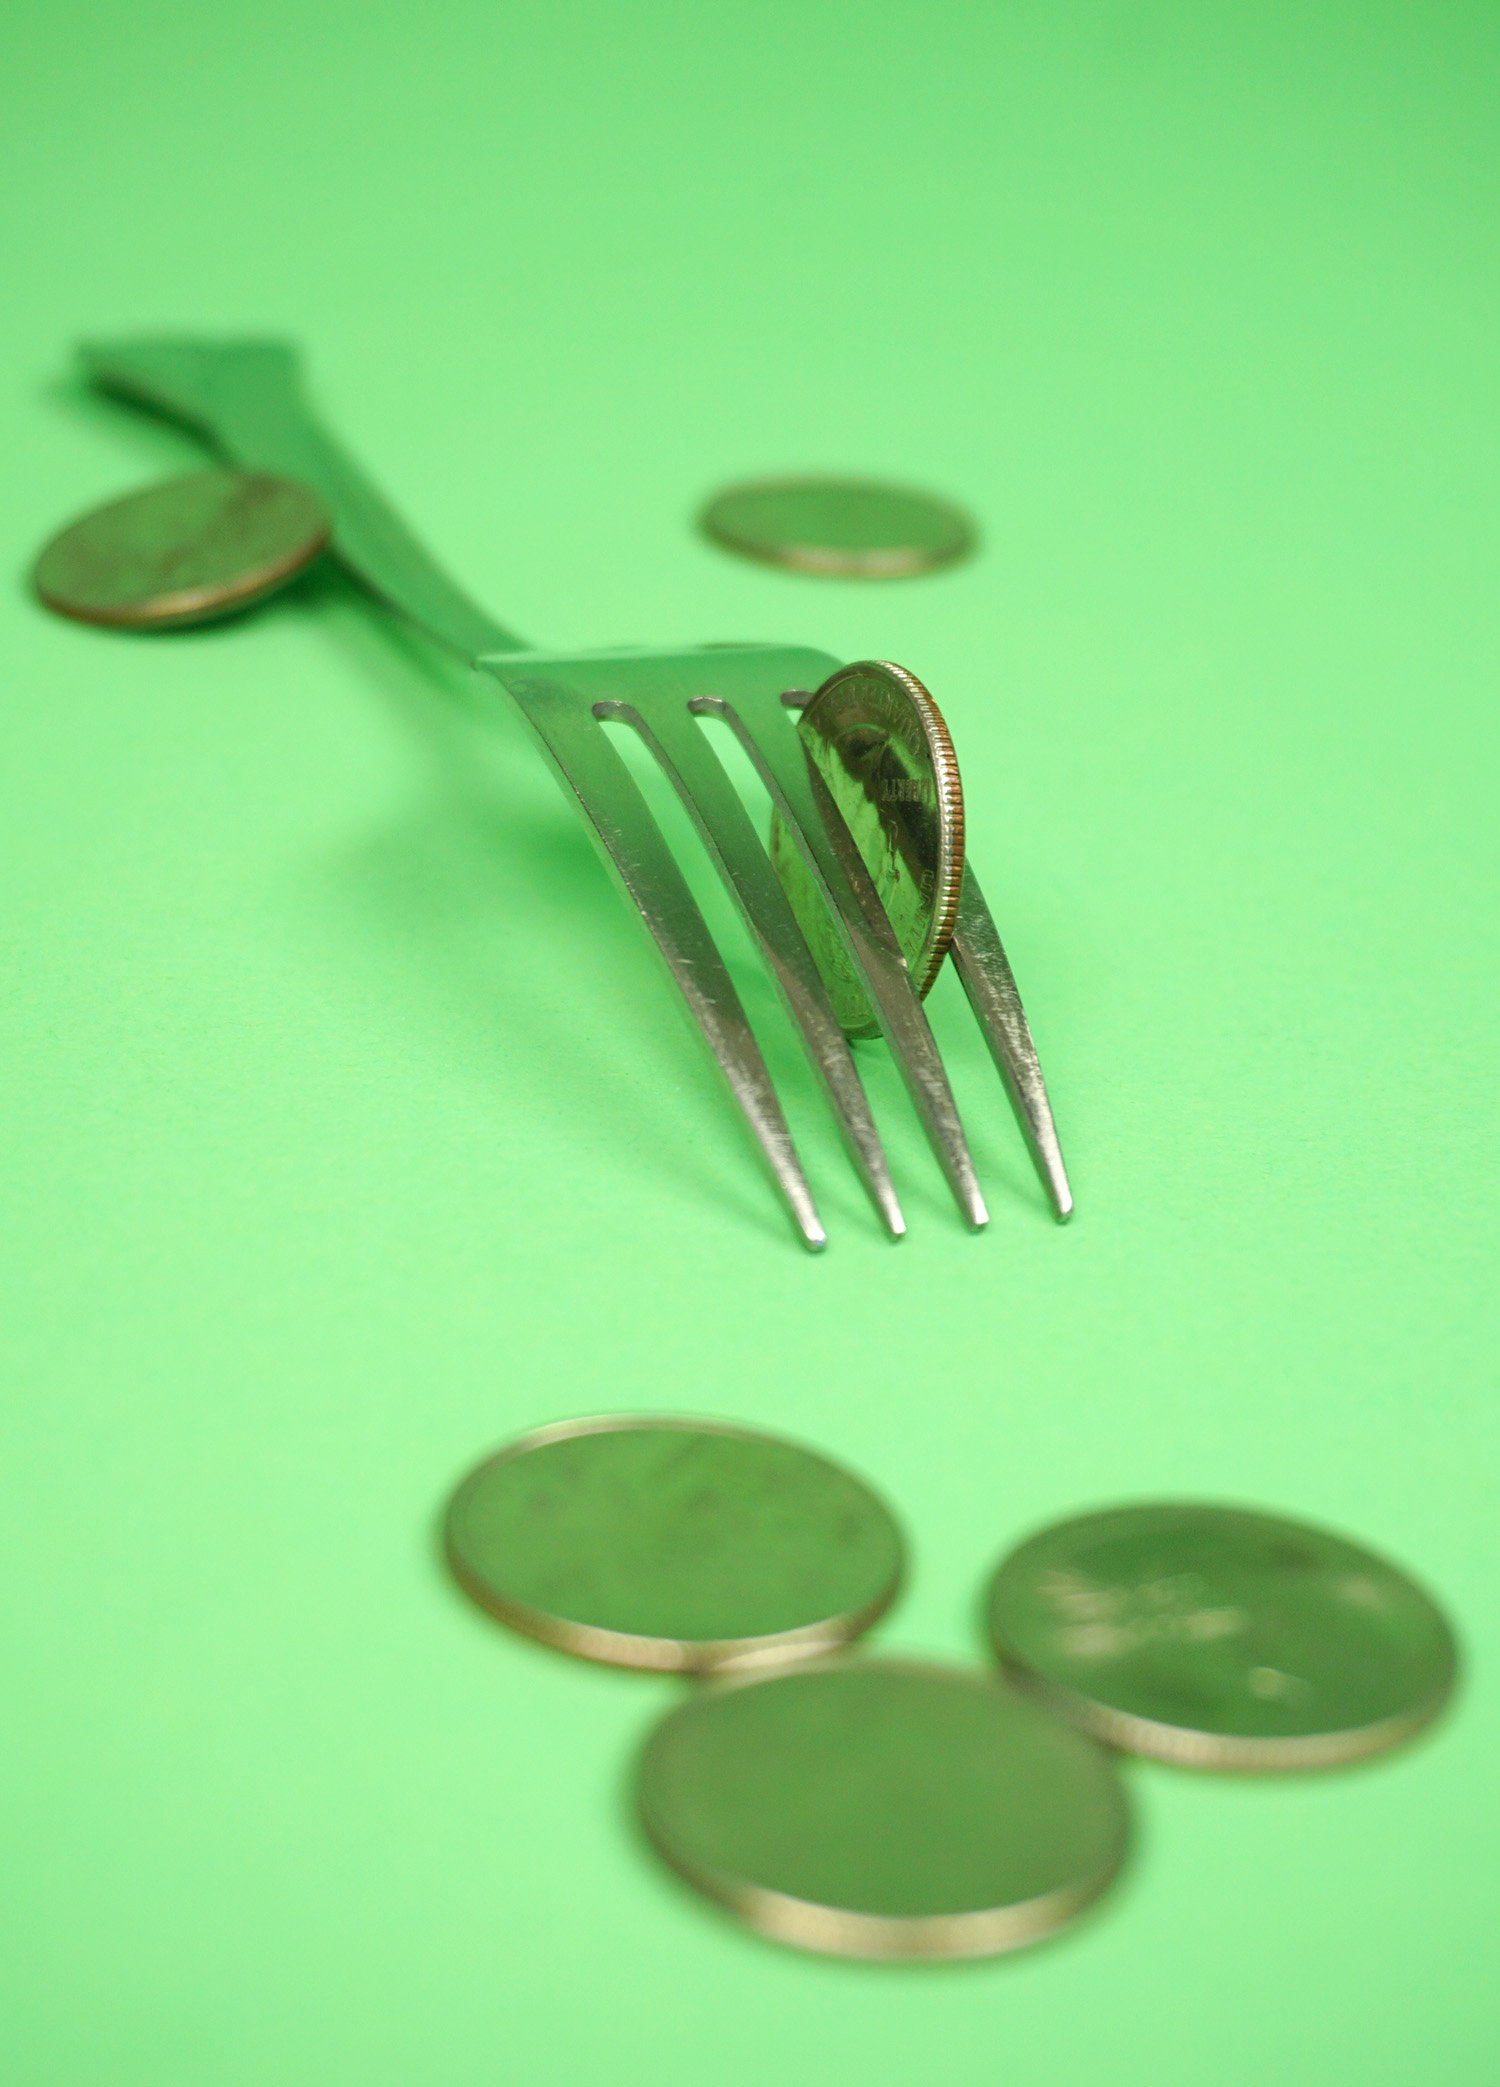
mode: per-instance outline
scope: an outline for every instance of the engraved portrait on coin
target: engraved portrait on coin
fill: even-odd
[[[806,754],[821,775],[880,897],[919,994],[925,995],[938,973],[952,937],[964,870],[964,811],[957,761],[946,725],[927,689],[909,671],[891,662],[865,660],[840,669],[825,682],[805,708],[797,726]],[[873,1007],[801,849],[779,815],[773,815],[770,843],[772,859],[845,1031],[858,1038],[880,1034]]]

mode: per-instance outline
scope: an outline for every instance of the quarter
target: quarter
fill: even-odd
[[[687,1882],[774,1940],[849,1958],[922,1959],[984,1956],[1037,1941],[1068,1923],[1105,1889],[1121,1865],[1128,1839],[1124,1790],[1114,1764],[1093,1743],[983,1673],[904,1660],[844,1658],[710,1685],[671,1712],[648,1739],[636,1773],[639,1813],[652,1845]]]
[[[971,518],[950,502],[919,490],[858,478],[795,476],[758,480],[728,487],[714,496],[701,512],[700,525],[711,540],[741,556],[820,577],[870,579],[911,577],[959,560],[973,549],[977,536]]]
[[[319,498],[302,484],[270,474],[219,469],[178,477],[103,505],[71,523],[49,542],[35,563],[34,584],[42,602],[57,613],[93,624],[141,631],[199,624],[240,610],[280,588],[303,571],[326,547],[332,526]]]
[[[1270,1514],[1213,1504],[1167,1503],[1123,1506],[1060,1523],[1027,1540],[1000,1565],[989,1590],[987,1627],[1005,1670],[1052,1709],[1110,1745],[1188,1766],[1251,1771],[1326,1768],[1380,1752],[1409,1738],[1438,1715],[1454,1684],[1457,1661],[1453,1635],[1433,1600],[1399,1568],[1340,1535]]]
[[[817,1453],[781,1438],[714,1422],[660,1417],[615,1416],[565,1422],[527,1435],[485,1461],[460,1484],[447,1510],[444,1542],[453,1572],[474,1599],[515,1629],[569,1652],[610,1664],[663,1671],[692,1671],[773,1655],[786,1658],[838,1648],[869,1627],[891,1603],[901,1578],[904,1546],[891,1512],[859,1478]]]
[[[826,784],[881,900],[920,996],[930,990],[951,942],[964,868],[964,805],[956,755],[943,715],[922,683],[905,668],[887,661],[863,661],[844,667],[828,678],[804,708],[797,726],[804,749]],[[875,1011],[803,851],[779,812],[774,812],[769,843],[772,860],[846,1032],[860,1038],[880,1034]]]

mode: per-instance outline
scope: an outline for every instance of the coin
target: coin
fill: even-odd
[[[36,591],[46,606],[70,618],[123,629],[146,630],[197,624],[240,610],[290,581],[319,555],[330,537],[330,520],[315,494],[297,482],[268,474],[220,469],[185,475],[125,496],[76,519],[47,544],[33,569]]]
[[[844,578],[896,578],[920,574],[967,556],[977,540],[971,519],[951,503],[921,491],[867,480],[809,476],[764,479],[732,486],[717,493],[702,510],[700,525],[711,540],[740,555],[813,575]]]
[[[1109,1884],[1124,1857],[1128,1831],[1124,1791],[1115,1766],[1096,1746],[1018,1694],[978,1673],[905,1660],[844,1658],[716,1683],[676,1707],[649,1737],[637,1770],[641,1822],[658,1852],[689,1883],[765,1935],[810,1950],[850,1957],[915,1959],[990,1955],[1038,1940],[1070,1921]]]
[[[989,1634],[1006,1669],[1050,1707],[1111,1745],[1188,1766],[1244,1770],[1286,1770],[1333,1766],[1383,1751],[1413,1735],[1440,1711],[1455,1681],[1457,1650],[1446,1622],[1430,1598],[1398,1568],[1338,1535],[1268,1514],[1216,1505],[1166,1503],[1128,1506],[1065,1521],[1027,1540],[1001,1564],[988,1593]]]
[[[919,993],[925,997],[937,975],[952,938],[964,872],[964,808],[956,755],[945,723],[929,692],[913,674],[891,662],[862,661],[840,669],[821,686],[803,711],[797,726],[804,747],[827,785],[877,890]],[[874,1008],[797,841],[778,812],[773,812],[770,842],[772,860],[846,1032],[861,1038],[880,1034]]]
[[[893,1600],[904,1564],[901,1534],[885,1505],[852,1473],[796,1443],[724,1424],[672,1418],[616,1416],[560,1423],[525,1436],[480,1465],[457,1489],[446,1516],[446,1549],[458,1580],[477,1601],[514,1628],[582,1657],[635,1668],[690,1671],[773,1653],[782,1658],[839,1647],[869,1627]]]

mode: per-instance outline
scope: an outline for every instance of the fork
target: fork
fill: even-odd
[[[841,661],[809,646],[730,645],[556,653],[533,650],[469,599],[433,560],[306,405],[296,349],[281,341],[170,336],[86,345],[85,371],[100,388],[184,423],[231,462],[296,478],[318,490],[334,519],[333,553],[364,586],[440,646],[499,681],[520,708],[611,871],[652,937],[747,1122],[806,1246],[820,1250],[827,1238],[760,1047],[707,925],[634,777],[603,726],[614,721],[635,728],[674,786],[756,941],[842,1132],[850,1157],[889,1233],[900,1237],[906,1226],[853,1054],[760,836],[699,720],[718,718],[736,734],[811,869],[877,1012],[877,1018],[963,1217],[977,1229],[988,1217],[944,1064],[888,919],[847,827],[793,728],[796,713]],[[1047,1092],[1011,967],[972,868],[965,870],[951,954],[1059,1221],[1073,1205]]]

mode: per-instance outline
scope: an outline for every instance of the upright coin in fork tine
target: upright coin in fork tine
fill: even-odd
[[[716,715],[740,737],[817,876],[885,1028],[912,1097],[966,1218],[979,1227],[987,1216],[946,1074],[889,921],[826,790],[805,757],[781,698],[799,679],[824,678],[838,663],[806,648],[745,646],[665,652],[499,655],[480,660],[515,696],[685,995],[810,1245],[822,1245],[823,1233],[766,1067],[723,961],[633,778],[600,727],[612,719],[634,726],[676,787],[760,947],[838,1119],[856,1165],[893,1236],[905,1226],[849,1046],[760,837],[698,720]]]
[[[217,341],[176,336],[90,346],[84,358],[93,381],[136,404],[181,421],[231,461],[299,479],[319,492],[335,521],[331,552],[379,599],[444,648],[494,676],[518,702],[610,867],[652,936],[766,1157],[806,1245],[821,1248],[826,1237],[763,1058],[731,979],[683,876],[604,725],[618,719],[638,730],[679,792],[760,945],[876,1207],[893,1235],[905,1228],[868,1103],[822,981],[743,804],[697,721],[715,714],[737,733],[815,876],[964,1215],[977,1228],[987,1216],[944,1068],[906,964],[856,846],[790,723],[787,692],[817,687],[843,662],[805,647],[750,646],[560,655],[531,651],[450,579],[308,407],[295,348],[275,339]],[[966,877],[953,949],[972,1001],[1063,1216],[1066,1185],[1034,1052],[1002,947],[971,875]]]

